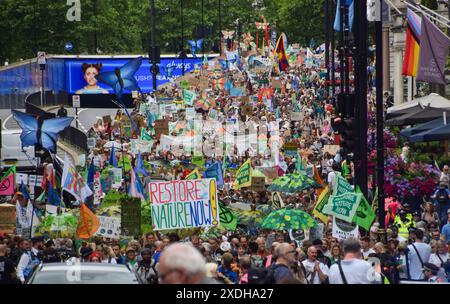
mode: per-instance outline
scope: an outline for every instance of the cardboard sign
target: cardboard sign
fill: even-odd
[[[121,127],[120,125],[121,136],[127,138],[131,138],[132,136],[132,127],[130,119],[129,120],[128,116],[125,115],[121,117]]]
[[[208,79],[202,78],[201,79],[199,83],[199,86],[200,90],[204,90],[208,88],[209,84]]]
[[[266,190],[265,185],[266,184],[265,177],[252,177],[252,182],[251,187],[252,191],[259,192],[263,192]]]
[[[16,226],[16,206],[9,204],[0,204],[0,234],[13,234]]]
[[[156,120],[155,123],[155,134],[158,141],[162,135],[169,135],[169,121],[167,120]]]
[[[109,217],[101,216],[97,216],[100,222],[100,226],[95,235],[113,239],[119,239],[120,237],[120,231],[121,225],[120,218]]]
[[[338,145],[324,145],[324,153],[328,152],[329,154],[334,156],[335,155],[336,155],[340,148],[340,146]]]
[[[255,167],[255,169],[263,173],[266,177],[266,184],[271,184],[273,181],[274,180],[278,178],[278,171],[277,167]]]
[[[87,139],[87,144],[89,150],[90,148],[90,150],[95,148],[96,144],[96,138],[91,137]]]
[[[174,182],[153,182],[149,183],[149,187],[152,221],[155,231],[164,230],[216,226],[220,224],[219,206],[216,181],[213,177],[212,179],[190,180],[182,180]]]

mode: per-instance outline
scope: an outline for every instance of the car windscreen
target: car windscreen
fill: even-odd
[[[37,273],[32,281],[32,284],[139,284],[135,274],[128,272],[97,271],[93,270],[81,270],[80,272],[63,270],[57,270],[53,271],[42,271]]]

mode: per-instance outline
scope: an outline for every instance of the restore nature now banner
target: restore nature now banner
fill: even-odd
[[[149,183],[149,190],[151,206],[152,223],[154,231],[163,230],[217,226],[221,223],[220,222],[219,206],[217,198],[217,188],[216,179],[203,179],[199,180],[179,180],[167,182],[153,182]]]

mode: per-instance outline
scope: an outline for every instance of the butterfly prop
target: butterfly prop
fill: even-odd
[[[169,65],[164,66],[161,64],[159,64],[160,71],[164,73],[166,77],[171,78],[173,75],[174,70],[175,72],[176,66],[177,65],[167,66]]]
[[[22,144],[22,148],[39,144],[44,148],[52,153],[56,153],[57,135],[72,123],[73,117],[57,118],[44,120],[41,124],[36,117],[16,110],[11,110],[14,118],[22,129],[21,140]]]
[[[142,93],[140,88],[135,77],[136,72],[138,71],[142,64],[142,57],[139,57],[130,61],[124,65],[120,68],[116,68],[114,71],[110,71],[104,72],[96,76],[96,79],[100,82],[111,87],[114,91],[115,95],[118,97],[120,105],[123,107],[137,133],[139,130],[139,128],[131,117],[125,105],[122,100],[122,97],[124,90],[129,90],[131,91],[136,90]]]
[[[203,45],[203,43],[204,39],[200,39],[196,41],[194,40],[189,40],[187,41],[191,48],[191,51],[194,58],[197,58],[196,53],[197,55],[197,51],[202,49]]]
[[[232,65],[236,62],[236,58],[229,60],[223,59],[219,59],[219,61],[221,65],[223,70],[227,70],[227,69],[231,68]]]
[[[223,38],[227,40],[230,39],[230,40],[233,39],[233,38],[235,31],[222,31],[223,37]]]

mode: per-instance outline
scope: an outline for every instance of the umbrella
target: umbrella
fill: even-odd
[[[269,191],[276,192],[282,192],[293,193],[300,192],[306,189],[313,188],[311,187],[319,188],[323,187],[319,184],[312,178],[303,173],[296,173],[294,174],[289,174],[282,177],[276,179],[268,188]]]
[[[431,93],[429,96],[422,97],[415,99],[410,102],[403,103],[399,105],[391,107],[387,109],[388,117],[405,114],[410,112],[412,110],[422,109],[426,106],[430,106],[436,108],[446,109],[450,108],[450,100],[435,93]]]
[[[435,119],[443,116],[443,113],[445,113],[449,116],[450,112],[448,110],[437,108],[427,107],[423,109],[417,109],[397,117],[387,120],[386,123],[387,126],[398,126],[411,125],[428,122]]]
[[[301,210],[295,209],[281,209],[275,211],[271,213],[265,218],[263,222],[262,227],[266,229],[281,230],[286,230],[290,229],[297,230],[301,229],[305,230],[316,226],[317,224],[313,217],[307,213]]]
[[[423,132],[409,137],[409,141],[412,142],[421,142],[434,141],[449,140],[450,138],[450,124],[446,124],[448,125],[443,125],[439,127],[429,130]]]
[[[415,134],[430,130],[443,125],[443,118],[439,118],[437,119],[429,122],[405,129],[400,132],[400,135],[405,137],[409,137]]]
[[[111,149],[114,145],[114,149],[119,150],[123,149],[121,144],[116,142],[117,141],[110,141],[106,143],[103,147],[105,149]]]

